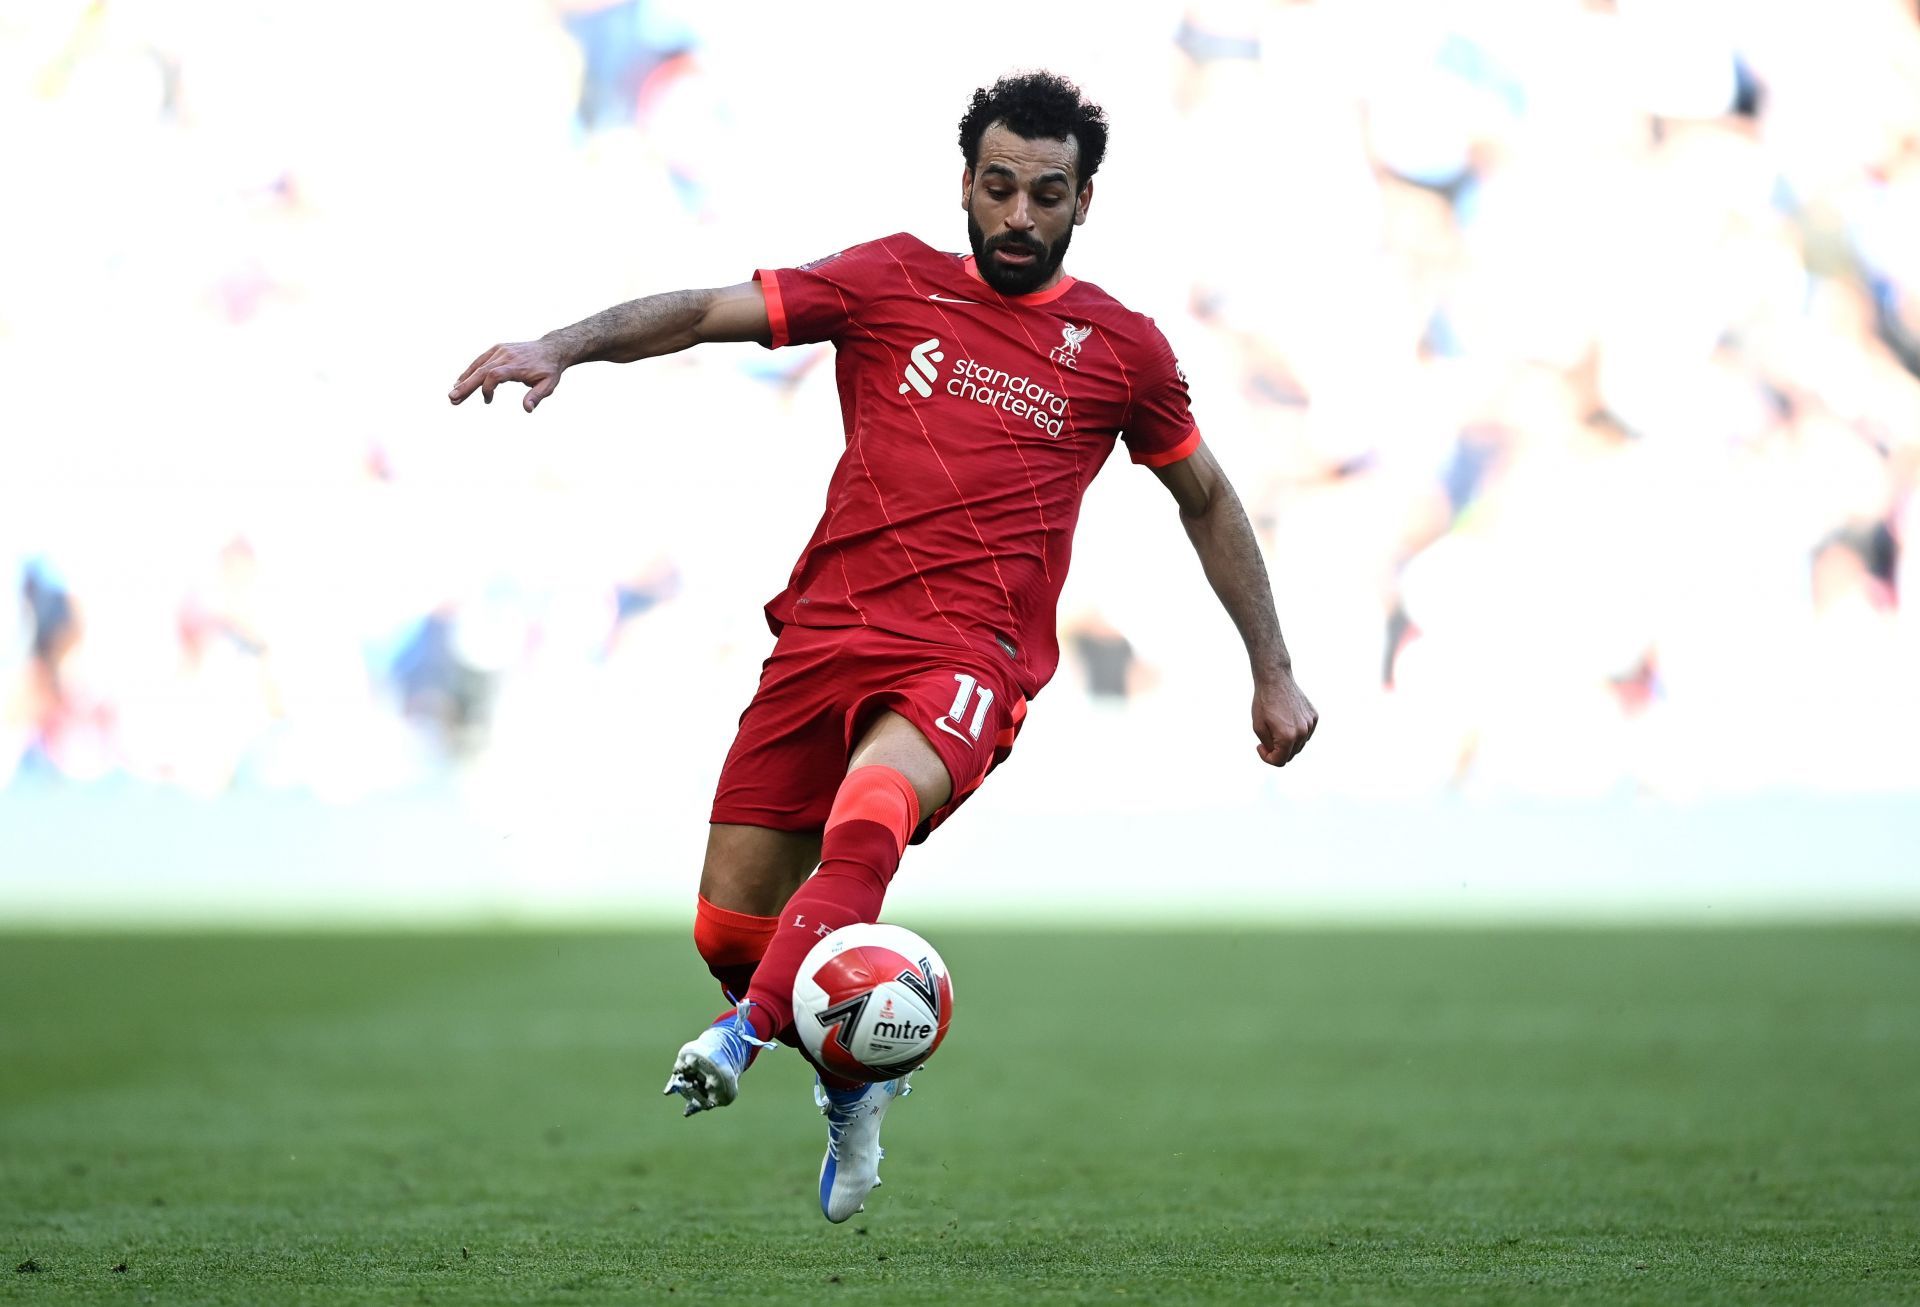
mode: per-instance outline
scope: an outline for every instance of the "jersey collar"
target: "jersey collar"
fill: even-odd
[[[1059,298],[1076,283],[1076,279],[1064,273],[1057,283],[1045,290],[1022,295],[1005,295],[995,291],[1004,301],[1025,305],[1036,305],[1048,303]],[[963,267],[970,277],[993,290],[991,286],[978,271],[975,258],[970,255],[965,258]]]

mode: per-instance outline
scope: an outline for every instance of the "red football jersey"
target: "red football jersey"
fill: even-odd
[[[1007,660],[1028,697],[1048,681],[1057,667],[1056,610],[1084,492],[1120,437],[1136,462],[1157,468],[1189,456],[1199,444],[1182,372],[1158,327],[1091,284],[1065,276],[1049,290],[1004,297],[981,280],[972,258],[936,251],[911,235],[899,233],[794,269],[759,270],[775,346],[832,340],[847,444],[830,482],[825,512],[783,590],[765,609],[771,626],[872,626],[909,637],[985,650]]]

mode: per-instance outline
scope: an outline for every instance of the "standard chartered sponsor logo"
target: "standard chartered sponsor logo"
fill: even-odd
[[[965,358],[956,361],[944,386],[947,395],[999,410],[1053,438],[1063,435],[1070,401],[1028,375],[1011,374],[1006,370]],[[937,365],[945,360],[939,338],[930,338],[913,347],[897,393],[905,396],[911,390],[923,398],[930,398],[940,375]]]
[[[909,363],[904,372],[904,379],[897,392],[906,395],[910,385],[923,399],[932,395],[931,383],[938,375],[936,364],[945,357],[940,351],[941,342],[937,337],[920,343],[911,350]]]
[[[1034,426],[1051,437],[1058,437],[1063,433],[1069,401],[1028,376],[1018,375],[964,358],[956,361],[944,388],[949,395],[997,409]]]

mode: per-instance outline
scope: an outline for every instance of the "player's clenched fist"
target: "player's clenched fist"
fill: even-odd
[[[1257,751],[1262,760],[1273,766],[1283,766],[1303,749],[1317,727],[1318,713],[1289,674],[1257,683],[1253,707],[1254,728],[1259,741]]]
[[[487,403],[491,403],[495,386],[505,382],[518,382],[529,387],[522,404],[529,413],[557,387],[562,373],[571,361],[556,344],[543,340],[495,345],[471,362],[449,393],[450,402],[457,405],[478,389]]]

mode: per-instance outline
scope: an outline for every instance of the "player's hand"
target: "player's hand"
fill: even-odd
[[[562,373],[572,360],[566,357],[559,346],[544,340],[526,342],[496,345],[484,352],[470,364],[449,393],[451,403],[458,405],[478,388],[486,403],[491,403],[495,387],[504,382],[519,382],[529,387],[522,404],[529,413],[557,387]]]
[[[1257,752],[1263,761],[1273,766],[1283,766],[1302,750],[1317,728],[1318,713],[1288,672],[1282,672],[1276,676],[1256,683],[1253,705],[1253,727],[1259,742]]]

